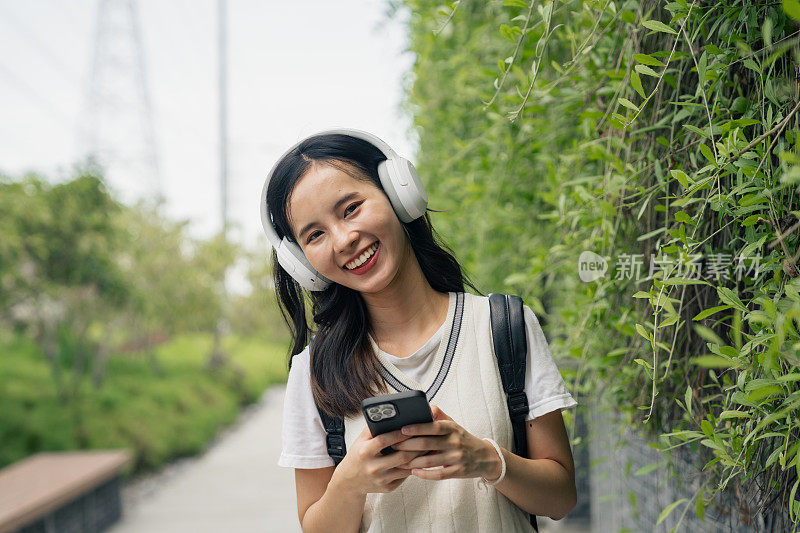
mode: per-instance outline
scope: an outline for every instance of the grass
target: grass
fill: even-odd
[[[242,406],[256,401],[268,386],[286,380],[285,345],[262,339],[228,337],[222,345],[240,371],[235,373],[229,368],[213,372],[204,367],[212,342],[210,335],[195,334],[177,337],[155,349],[161,372],[157,373],[144,354],[113,355],[107,363],[106,378],[101,388],[95,388],[88,376],[82,379],[75,395],[68,402],[59,399],[49,365],[37,347],[30,340],[18,338],[0,343],[0,468],[39,451],[127,448],[134,459],[126,472],[126,476],[156,469],[171,459],[200,453],[222,428],[234,422]],[[65,377],[72,379],[70,370],[65,368]]]

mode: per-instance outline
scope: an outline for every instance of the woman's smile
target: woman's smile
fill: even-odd
[[[377,261],[378,255],[379,255],[380,243],[376,242],[358,257],[345,265],[344,269],[356,275],[361,275],[370,270]]]

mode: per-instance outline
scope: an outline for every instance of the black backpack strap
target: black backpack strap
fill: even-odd
[[[527,437],[525,420],[529,410],[527,397],[524,390],[526,367],[527,342],[522,300],[519,296],[490,293],[489,298],[493,345],[504,390],[506,395],[509,414],[513,430],[514,446],[514,454],[527,458]],[[530,514],[530,523],[538,533],[537,516]]]
[[[343,419],[329,414],[318,406],[315,400],[315,405],[320,416],[321,420],[326,432],[326,445],[329,456],[333,459],[335,466],[339,464],[346,454],[346,445],[344,437],[345,427]],[[311,337],[309,344],[313,343],[315,335]]]
[[[345,428],[343,419],[338,417],[332,416],[317,406],[317,408],[326,431],[326,441],[327,451],[329,455],[334,461],[335,465],[339,464],[346,454],[346,446],[344,436]]]

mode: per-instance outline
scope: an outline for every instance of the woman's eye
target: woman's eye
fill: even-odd
[[[348,209],[353,208],[355,209],[356,208],[361,204],[361,202],[357,202],[352,204],[345,209],[345,215],[347,215],[348,211]]]
[[[352,207],[354,211],[358,206],[360,206],[362,202],[356,202],[352,204],[351,204],[344,210],[345,217],[348,213],[353,211],[349,211]],[[315,239],[315,235],[322,232],[316,231],[315,231],[308,236],[307,243],[311,242]]]

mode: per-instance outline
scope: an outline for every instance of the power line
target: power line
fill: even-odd
[[[35,32],[19,20],[14,14],[10,14],[8,10],[4,10],[3,16],[0,19],[3,19],[7,26],[11,27],[33,47],[37,50],[42,57],[47,59],[50,64],[69,82],[81,85],[80,76],[76,73],[64,65],[60,59],[55,55],[47,45],[36,36]]]
[[[69,130],[72,131],[72,120],[48,99],[40,94],[34,87],[30,85],[24,80],[18,77],[4,65],[0,64],[0,78],[2,78],[30,100],[37,103],[41,111],[51,118],[56,118],[59,123]]]

